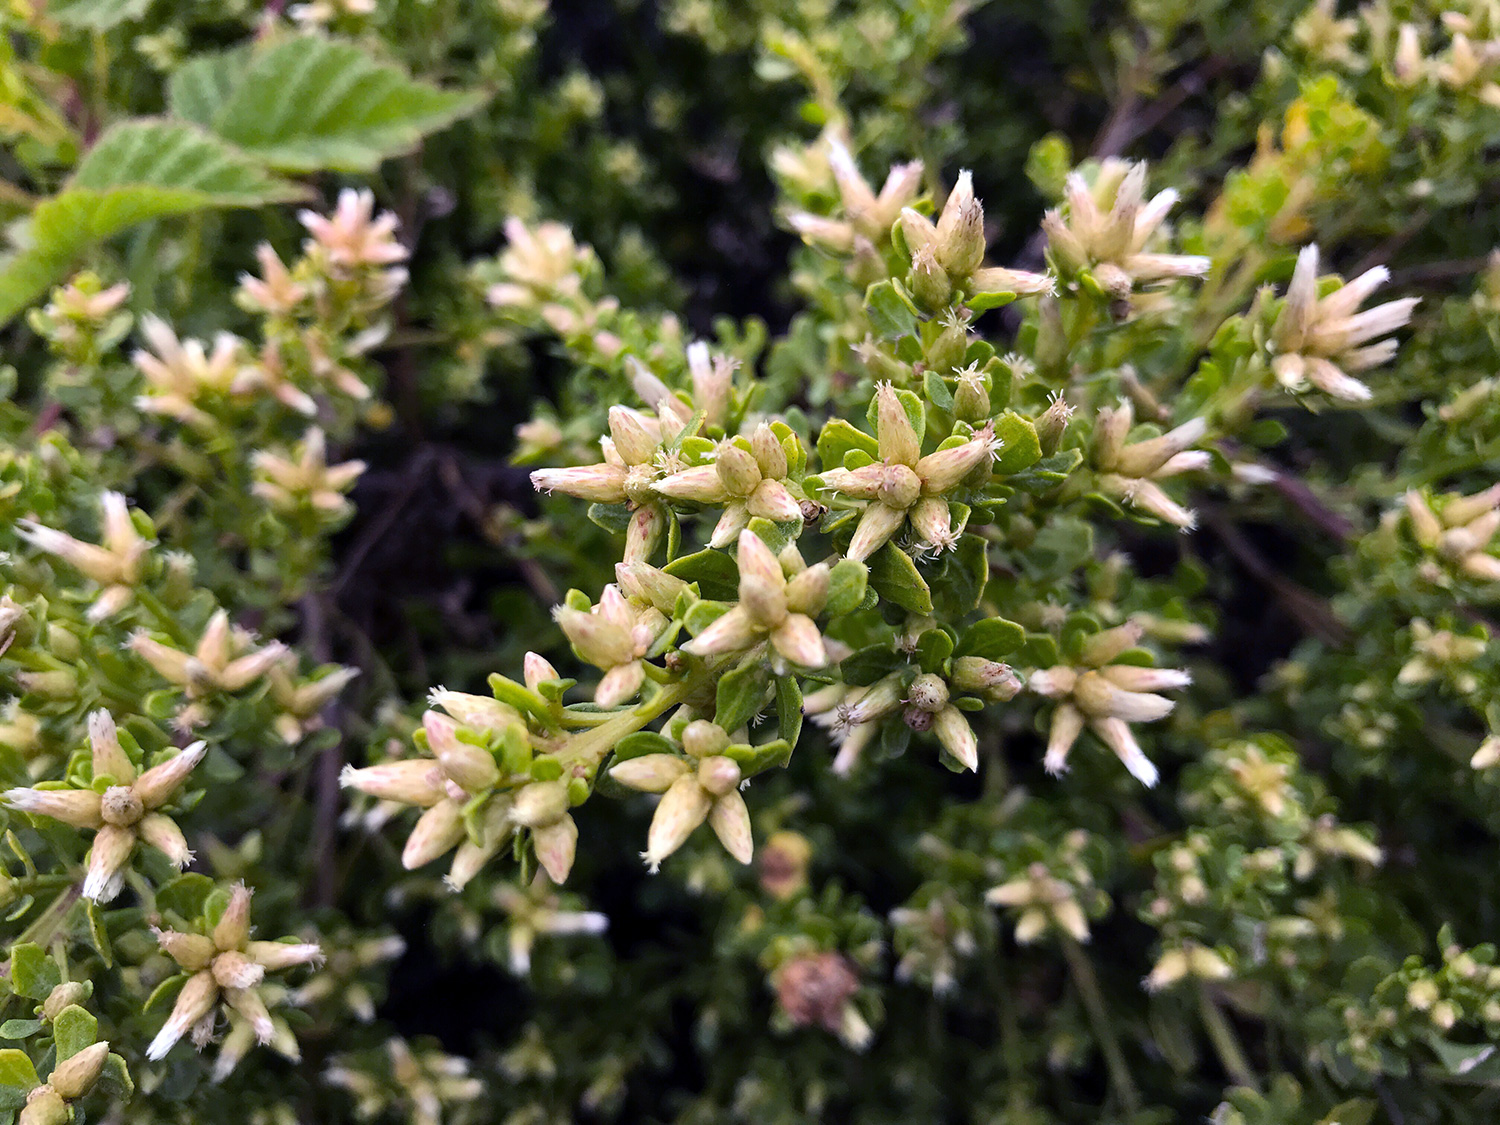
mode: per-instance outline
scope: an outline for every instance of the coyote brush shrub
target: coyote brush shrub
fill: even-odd
[[[1500,1106],[1500,880],[1500,255],[1500,9],[1487,2],[1152,4],[665,0],[660,4],[355,0],[186,6],[133,0],[16,3],[5,16],[0,366],[0,1125],[629,1122],[1332,1125],[1490,1122]]]

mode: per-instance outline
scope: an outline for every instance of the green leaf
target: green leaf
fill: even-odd
[[[778,677],[776,684],[776,702],[779,724],[780,737],[792,745],[796,744],[800,735],[803,718],[803,696],[796,679],[791,676]]]
[[[955,650],[952,636],[944,629],[936,628],[927,630],[919,637],[914,655],[923,672],[930,673],[941,673],[945,663]]]
[[[1446,1071],[1451,1075],[1459,1076],[1466,1075],[1495,1054],[1494,1044],[1462,1044],[1454,1043],[1437,1034],[1432,1034],[1427,1039],[1429,1046],[1434,1050]]]
[[[878,444],[875,438],[858,429],[842,418],[834,418],[825,424],[819,436],[816,448],[821,468],[826,470],[843,467],[847,453],[857,450],[866,453],[873,459],[878,455]]]
[[[101,912],[94,900],[86,900],[85,905],[91,940],[106,969],[113,967],[112,945],[109,940]]]
[[[852,612],[862,604],[868,584],[868,568],[860,561],[844,558],[832,567],[829,577],[829,590],[825,611],[829,617],[837,617]]]
[[[703,597],[711,599],[735,599],[738,589],[738,571],[733,559],[727,553],[711,548],[707,549],[676,559],[663,568],[667,573],[690,583],[697,582]]]
[[[865,301],[865,308],[874,329],[883,337],[891,339],[910,334],[915,330],[919,315],[916,306],[895,280],[888,279],[868,286]]]
[[[1023,626],[1001,618],[992,618],[978,622],[965,631],[957,650],[958,656],[977,656],[988,660],[999,661],[1018,650],[1025,642],[1026,635]]]
[[[201,914],[208,896],[214,889],[215,885],[212,879],[197,873],[189,873],[180,876],[161,887],[156,893],[156,908],[160,911],[171,912],[186,920],[195,919]]]
[[[869,686],[906,663],[905,657],[887,645],[882,644],[861,649],[845,659],[840,666],[840,676],[845,683],[854,686]]]
[[[9,1019],[0,1025],[0,1038],[13,1039],[24,1039],[34,1034],[44,1026],[44,1021],[37,1019]]]
[[[58,1061],[62,1062],[93,1044],[97,1039],[97,1019],[82,1007],[74,1004],[63,1009],[53,1021],[53,1027]]]
[[[1017,298],[1017,294],[1007,291],[987,291],[973,293],[965,300],[965,304],[976,314],[984,312],[1010,304]]]
[[[790,760],[793,752],[793,744],[784,739],[777,739],[770,742],[755,746],[740,744],[727,747],[725,754],[741,766],[742,776],[748,778],[768,769],[784,767]]]
[[[247,46],[230,50],[195,56],[177,67],[170,76],[167,89],[167,103],[170,115],[212,129],[214,119],[242,79],[250,63],[251,53]]]
[[[20,995],[39,1001],[45,1000],[50,993],[61,981],[61,975],[56,965],[41,947],[33,943],[24,943],[12,947],[9,976],[12,986]]]
[[[1001,443],[993,470],[996,474],[1007,475],[1020,472],[1031,467],[1040,460],[1042,453],[1037,434],[1031,421],[1013,412],[1006,412],[996,421],[995,432]]]
[[[628,735],[615,745],[614,752],[617,761],[624,761],[650,754],[675,754],[679,751],[677,745],[659,733],[648,731],[639,731]]]
[[[47,5],[46,14],[65,26],[96,31],[106,31],[128,21],[140,19],[150,8],[152,0],[53,0]]]
[[[125,1060],[118,1054],[110,1053],[106,1058],[102,1072],[96,1081],[95,1090],[109,1096],[118,1104],[126,1103],[136,1088],[130,1076]]]
[[[396,65],[379,62],[354,45],[314,35],[298,35],[257,51],[212,120],[218,134],[277,168],[294,171],[318,170],[373,171],[382,160],[411,151],[426,134],[440,130],[477,109],[485,100],[484,94],[443,90],[411,78]]]
[[[39,203],[28,217],[11,230],[14,250],[0,258],[0,325],[6,322],[66,275],[77,258],[90,247],[147,220],[217,208],[245,207],[300,198],[303,190],[268,174],[260,165],[193,125],[142,118],[115,126],[100,139],[59,194]]]
[[[933,607],[930,588],[920,574],[911,558],[892,543],[886,543],[869,561],[869,583],[883,599],[915,614],[926,616],[932,613]]]
[[[732,732],[745,725],[765,704],[768,679],[764,666],[760,662],[751,661],[743,664],[722,677],[717,685],[715,723],[727,731]]]
[[[40,1084],[32,1061],[25,1052],[15,1048],[0,1049],[0,1086],[29,1091]]]
[[[943,378],[934,371],[929,370],[924,377],[924,387],[929,402],[938,409],[947,413],[952,414],[954,407],[954,399]]]

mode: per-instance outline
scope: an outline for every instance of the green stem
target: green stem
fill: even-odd
[[[1075,938],[1062,934],[1062,945],[1074,982],[1089,1014],[1091,1024],[1104,1056],[1111,1080],[1128,1114],[1136,1114],[1141,1108],[1140,1098],[1132,1079],[1095,973],[1087,956]]]
[[[1246,1058],[1237,1036],[1205,985],[1200,982],[1197,989],[1200,1015],[1209,1038],[1226,1072],[1236,1084],[1255,1090],[1259,1089],[1256,1077]]]
[[[184,632],[175,615],[148,589],[143,585],[138,585],[135,592],[138,600],[157,620],[163,630],[171,636],[174,642],[186,648],[191,648],[191,642]]]
[[[73,882],[48,907],[12,944],[22,944],[33,942],[44,947],[48,945],[61,927],[71,909],[80,900],[82,892],[82,882]]]
[[[590,772],[595,771],[619,740],[643,728],[699,689],[712,675],[710,665],[702,665],[673,683],[664,685],[649,699],[632,709],[613,716],[607,721],[575,736],[568,743],[566,754],[571,761],[585,764]]]

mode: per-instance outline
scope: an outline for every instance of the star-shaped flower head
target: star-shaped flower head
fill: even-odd
[[[82,891],[84,897],[101,903],[110,901],[122,890],[126,868],[138,843],[145,842],[163,853],[179,871],[193,858],[178,824],[161,810],[174,798],[207,749],[201,740],[142,773],[123,745],[112,716],[103,709],[88,716],[93,785],[88,788],[15,788],[4,793],[7,804],[35,816],[45,816],[71,826],[95,830]]]
[[[683,652],[702,657],[747,650],[764,640],[769,642],[776,660],[805,668],[822,668],[828,659],[824,640],[813,618],[822,611],[828,595],[831,574],[826,563],[807,568],[793,547],[783,553],[793,574],[789,579],[783,565],[756,533],[746,528],[738,537],[739,602],[681,648]]]
[[[921,456],[921,442],[898,392],[887,382],[876,388],[876,432],[879,461],[853,469],[831,468],[819,475],[823,491],[864,503],[864,510],[845,555],[853,560],[864,561],[909,523],[921,549],[941,551],[955,547],[961,529],[953,529],[947,496],[975,469],[991,462],[1000,445],[988,423],[966,439],[951,440],[932,454]]]
[[[1076,665],[1059,665],[1032,673],[1027,687],[1058,702],[1053,714],[1044,765],[1049,773],[1058,774],[1067,768],[1067,755],[1086,725],[1117,755],[1130,773],[1148,787],[1155,785],[1159,773],[1140,748],[1128,724],[1162,719],[1174,708],[1174,702],[1156,692],[1184,688],[1192,681],[1187,671],[1112,663],[1141,640],[1143,628],[1134,621],[1090,636],[1083,642]]]
[[[1078,172],[1068,175],[1065,186],[1067,214],[1055,209],[1046,212],[1042,221],[1051,261],[1061,276],[1069,281],[1086,272],[1102,292],[1116,300],[1128,297],[1137,286],[1205,275],[1211,266],[1207,257],[1148,252],[1146,247],[1179,197],[1176,191],[1168,188],[1147,201],[1144,197],[1147,165],[1110,158],[1102,162],[1092,188]]]
[[[682,745],[686,758],[667,753],[648,754],[621,762],[610,770],[610,777],[632,789],[664,795],[657,807],[648,835],[648,850],[642,855],[654,873],[662,861],[679,849],[687,839],[706,819],[728,852],[741,863],[749,863],[754,852],[749,811],[739,791],[742,775],[739,765],[724,753],[732,745],[729,734],[713,723],[697,719],[683,728]]]
[[[910,206],[900,211],[900,230],[911,260],[913,290],[918,297],[934,308],[945,305],[954,289],[974,293],[1011,293],[1022,297],[1054,292],[1055,284],[1050,275],[996,267],[982,267],[986,246],[983,206],[974,194],[971,172],[965,170],[960,173],[935,223]]]
[[[101,495],[102,521],[102,545],[86,543],[64,532],[26,520],[17,521],[17,534],[36,547],[65,561],[103,588],[87,615],[90,621],[101,621],[119,612],[131,601],[135,587],[142,578],[144,560],[152,543],[140,533],[131,517],[125,497],[118,492],[106,491]]]
[[[486,295],[489,303],[497,308],[536,309],[551,302],[575,300],[581,293],[582,278],[594,261],[592,249],[578,246],[567,226],[554,221],[545,221],[530,227],[519,218],[511,217],[503,224],[508,243],[497,261],[506,280],[490,287]]]
[[[330,467],[327,462],[326,438],[321,428],[311,427],[295,450],[286,455],[262,451],[255,452],[251,459],[256,478],[251,491],[279,511],[292,513],[308,508],[335,516],[345,514],[352,509],[345,495],[366,468],[364,461],[353,460]]]
[[[1172,499],[1156,482],[1186,472],[1204,469],[1211,463],[1208,451],[1189,449],[1206,434],[1207,424],[1203,418],[1194,418],[1158,437],[1126,444],[1134,421],[1134,409],[1129,400],[1122,400],[1117,409],[1103,408],[1099,411],[1093,435],[1093,461],[1099,472],[1097,482],[1101,491],[1176,527],[1187,530],[1195,526],[1196,515]]]
[[[761,423],[748,439],[741,437],[720,442],[713,464],[690,467],[655,482],[656,491],[670,499],[724,507],[710,539],[710,546],[721,548],[732,544],[755,516],[778,522],[800,522],[803,518],[800,500],[787,485],[788,461],[783,444],[769,424]]]
[[[411,871],[458,849],[447,881],[454,890],[461,889],[508,842],[517,822],[510,794],[493,791],[503,782],[499,760],[509,748],[526,746],[531,737],[520,712],[497,699],[437,688],[430,697],[435,709],[425,712],[419,741],[432,756],[392,761],[364,768],[344,767],[339,782],[376,798],[423,809],[403,849],[402,864]],[[475,819],[477,834],[471,838],[464,814],[476,798],[488,798]]]
[[[172,418],[197,429],[210,430],[215,424],[212,416],[199,405],[202,400],[243,394],[253,390],[257,383],[256,374],[244,361],[244,342],[230,333],[222,332],[216,336],[211,354],[197,339],[181,341],[166,322],[148,313],[139,323],[149,349],[137,350],[131,358],[147,382],[143,394],[137,398],[138,409]]]
[[[260,986],[267,973],[318,962],[322,957],[319,945],[292,940],[274,941],[251,941],[250,911],[251,892],[242,882],[234,887],[221,917],[206,933],[155,930],[158,944],[188,976],[168,1019],[147,1049],[148,1059],[162,1060],[177,1041],[190,1032],[200,1049],[213,1037],[216,1009],[221,1002],[249,1024],[260,1044],[270,1043],[276,1030]]]
[[[530,477],[537,491],[559,491],[594,503],[627,504],[634,509],[627,533],[625,561],[647,561],[666,526],[666,513],[653,487],[659,478],[682,467],[680,459],[665,446],[683,436],[687,421],[675,409],[683,404],[670,395],[661,400],[656,418],[623,405],[609,408],[610,435],[600,439],[605,461],[597,465],[535,470]]]
[[[1389,278],[1389,270],[1378,266],[1319,298],[1318,247],[1310,244],[1301,250],[1287,293],[1271,333],[1272,369],[1279,384],[1293,391],[1303,391],[1310,385],[1343,401],[1366,401],[1372,396],[1368,386],[1351,376],[1388,362],[1395,354],[1398,343],[1387,335],[1408,323],[1419,299],[1406,297],[1359,312],[1359,306]]]
[[[1445,498],[1436,511],[1421,492],[1414,490],[1405,495],[1405,505],[1412,534],[1420,546],[1432,552],[1462,575],[1483,582],[1500,582],[1500,557],[1490,554],[1488,549],[1500,528],[1500,483],[1470,496],[1453,495]],[[1442,572],[1434,566],[1434,574],[1440,577]]]
[[[217,691],[235,693],[243,690],[267,673],[285,654],[286,646],[277,641],[256,648],[252,633],[231,625],[227,611],[220,608],[211,618],[195,648],[190,653],[157,640],[143,631],[136,631],[128,645],[165,679],[182,688],[189,699],[198,699]]]
[[[601,707],[616,707],[638,694],[645,678],[644,658],[667,627],[668,619],[656,608],[627,599],[615,584],[604,587],[598,604],[586,610],[565,603],[555,609],[554,616],[580,658],[606,672],[595,693],[595,702]]]

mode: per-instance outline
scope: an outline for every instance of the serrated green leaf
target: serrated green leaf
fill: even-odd
[[[152,0],[53,0],[47,5],[46,14],[65,26],[96,31],[105,31],[130,21],[140,19],[151,7]]]
[[[97,1039],[97,1019],[82,1007],[74,1004],[63,1009],[52,1022],[58,1062],[62,1062],[93,1044]]]
[[[262,166],[192,124],[146,119],[125,122],[109,130],[86,156],[62,192],[38,204],[26,219],[12,229],[13,250],[0,258],[0,325],[6,322],[67,274],[76,259],[88,248],[147,220],[211,209],[254,206],[302,197],[302,190],[269,174]]]
[[[195,56],[177,67],[170,75],[167,90],[168,111],[172,116],[211,129],[214,119],[243,77],[252,56],[248,46],[231,50]]]
[[[33,1063],[25,1052],[15,1048],[0,1049],[0,1086],[26,1091],[36,1087],[39,1082]]]
[[[893,543],[887,543],[869,560],[869,583],[883,599],[915,614],[926,616],[932,613],[933,607],[930,589],[910,557]]]
[[[318,170],[373,171],[382,160],[408,152],[428,133],[440,130],[477,109],[486,98],[484,94],[443,90],[412,78],[395,65],[380,62],[353,45],[309,33],[285,39],[256,52],[212,120],[218,134],[277,168],[292,171]]]

